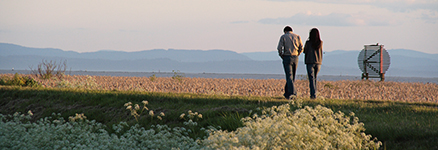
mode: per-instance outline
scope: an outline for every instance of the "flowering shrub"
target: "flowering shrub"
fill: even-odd
[[[200,120],[198,119],[202,119],[202,114],[201,114],[197,112],[193,112],[190,110],[189,109],[187,115],[184,113],[183,112],[180,116],[180,119],[184,119],[185,120],[189,119],[189,121],[195,119]]]
[[[156,81],[157,78],[155,74],[153,74],[153,75],[149,77],[150,81],[152,82]]]
[[[195,122],[202,118],[202,114],[201,114],[197,112],[193,112],[189,109],[187,115],[184,113],[181,114],[179,118],[185,120],[183,123],[187,128],[188,129],[182,128],[184,132],[183,132],[186,136],[193,137],[199,137],[199,135],[206,135],[207,132],[205,128],[197,128],[198,124],[199,123]],[[138,123],[138,119],[145,110],[150,112],[147,114],[150,116],[151,122],[152,122],[155,115],[153,110],[149,110],[149,108],[145,106],[148,105],[148,101],[144,100],[142,102],[143,106],[142,107],[138,104],[134,104],[134,106],[132,102],[129,102],[124,104],[125,108],[131,112],[131,116],[133,116],[136,120]],[[157,119],[162,120],[162,118],[166,115],[162,112],[158,115],[156,115]],[[216,129],[217,128],[211,127],[208,128],[212,129]],[[196,119],[196,121],[192,120]]]
[[[76,79],[71,81],[62,79],[61,81],[56,82],[56,87],[63,88],[76,88],[93,89],[98,89],[100,88],[98,84],[97,84],[95,79],[91,76],[89,76],[87,75],[85,79],[82,79],[75,77]]]
[[[319,105],[314,108],[306,106],[291,113],[289,104],[285,104],[280,106],[276,106],[264,110],[261,116],[254,114],[253,117],[247,117],[241,120],[245,123],[243,127],[231,132],[218,130],[211,132],[209,137],[202,142],[210,148],[219,149],[368,149],[377,148],[382,144],[376,139],[371,140],[371,135],[367,135],[363,133],[364,129],[363,124],[358,122],[358,118],[354,117],[354,113],[351,113],[350,116],[346,116],[341,112],[334,113],[331,109]]]
[[[151,122],[155,115],[153,110],[150,110],[146,106],[148,103],[148,101],[144,100],[143,102],[142,100],[143,108],[139,107],[141,106],[137,104],[135,104],[133,108],[132,103],[132,102],[125,103],[124,105],[126,108],[126,109],[130,110],[132,116],[135,117],[135,118],[138,123],[138,117],[142,114],[144,110],[149,110],[149,116],[151,117]],[[162,116],[163,118],[165,115],[162,111],[160,114],[156,116],[159,120],[162,120]]]
[[[8,78],[7,76],[2,76],[0,79],[0,85],[10,85],[23,86],[38,87],[42,86],[39,83],[32,78],[30,77],[24,77],[17,73],[16,72],[12,78]]]
[[[69,121],[65,121],[60,115],[54,115],[57,119],[49,117],[39,120],[34,123],[29,122],[33,113],[28,111],[28,115],[17,113],[13,115],[0,115],[0,149],[7,149],[261,149],[377,149],[382,143],[376,139],[371,139],[371,135],[365,135],[363,125],[352,112],[348,117],[341,112],[334,113],[331,109],[319,105],[314,108],[306,106],[304,108],[291,111],[289,103],[284,105],[267,108],[259,115],[255,114],[251,117],[242,118],[244,126],[232,132],[219,130],[212,127],[208,130],[197,127],[197,123],[192,119],[202,119],[202,114],[188,110],[187,116],[184,112],[179,118],[189,120],[183,123],[190,128],[178,127],[170,128],[166,125],[153,125],[147,130],[137,124],[130,127],[125,121],[111,126],[115,133],[111,134],[106,131],[103,124],[87,120],[84,114],[79,114],[69,117]],[[143,101],[143,110],[137,103],[132,108],[132,103],[128,102],[125,105],[137,119],[140,115],[139,111],[147,110],[147,101]],[[189,136],[196,132],[208,132],[209,136],[202,139],[195,140]]]
[[[179,71],[180,70],[176,71],[172,70],[172,71],[174,74],[172,77],[172,79],[177,80],[180,82],[182,82],[183,78],[184,78],[184,74]]]
[[[185,128],[170,128],[165,125],[156,125],[151,129],[147,130],[136,125],[130,127],[124,122],[114,125],[113,128],[117,134],[110,134],[105,130],[103,125],[94,121],[89,121],[81,114],[69,118],[69,123],[62,118],[54,119],[48,117],[40,120],[34,123],[28,122],[31,117],[31,111],[28,115],[18,113],[6,116],[0,114],[0,149],[139,149],[201,149],[202,147],[194,140],[188,137]]]

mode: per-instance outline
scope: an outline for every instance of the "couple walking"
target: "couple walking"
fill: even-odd
[[[310,30],[309,37],[306,42],[303,49],[302,41],[300,36],[294,33],[292,28],[289,26],[284,27],[284,34],[280,38],[279,43],[277,48],[279,55],[283,61],[283,65],[286,76],[285,94],[284,92],[285,98],[290,99],[296,97],[297,95],[296,89],[294,85],[295,76],[298,63],[298,57],[302,52],[305,53],[305,62],[307,70],[308,79],[309,79],[310,96],[311,100],[316,98],[317,86],[317,75],[320,69],[322,61],[322,42],[320,38],[319,30],[317,28],[313,28]]]

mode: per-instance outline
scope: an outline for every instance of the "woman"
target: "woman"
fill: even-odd
[[[320,69],[320,67],[322,63],[322,48],[323,43],[320,38],[319,30],[316,28],[312,28],[310,31],[308,40],[306,42],[304,47],[305,59],[305,63],[306,65],[309,82],[310,93],[310,97],[311,99],[315,99],[316,98],[317,86],[317,75]]]

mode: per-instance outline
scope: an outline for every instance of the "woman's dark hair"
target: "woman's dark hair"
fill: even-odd
[[[286,32],[293,31],[293,30],[290,26],[286,26],[283,31]]]
[[[321,42],[322,44],[320,37],[319,30],[316,28],[312,28],[309,34],[309,38],[308,40],[311,44],[312,47],[316,50],[320,48],[321,46]]]

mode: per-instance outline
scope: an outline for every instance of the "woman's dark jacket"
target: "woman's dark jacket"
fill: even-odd
[[[322,64],[323,55],[322,51],[323,47],[322,49],[323,42],[321,40],[321,45],[319,49],[315,50],[312,46],[311,42],[307,41],[306,42],[304,47],[305,59],[305,64]]]

